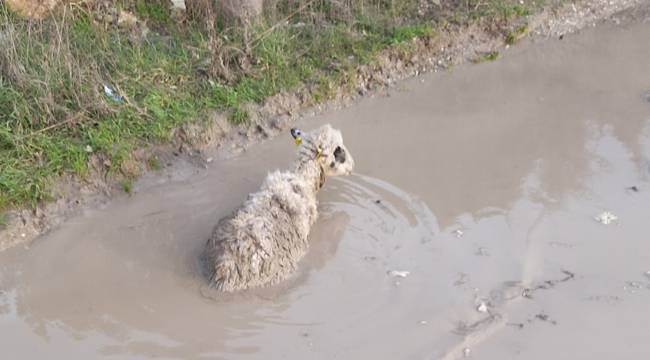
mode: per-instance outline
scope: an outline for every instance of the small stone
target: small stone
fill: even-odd
[[[422,325],[427,325],[428,323],[427,321],[423,320],[419,321],[419,324]]]
[[[207,163],[211,163],[213,160],[213,158],[212,157],[208,157],[206,160]]]
[[[93,149],[90,145],[86,145],[85,149],[84,150],[88,153],[92,153],[93,151]]]
[[[26,236],[26,234],[25,233],[21,233],[20,237],[21,236],[23,238],[27,237]]]

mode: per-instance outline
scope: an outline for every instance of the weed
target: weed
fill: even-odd
[[[499,58],[499,52],[497,51],[491,51],[486,53],[482,54],[473,60],[474,63],[479,63],[493,61]]]
[[[162,167],[160,161],[157,157],[153,156],[148,158],[147,163],[149,169],[156,171],[160,170]]]
[[[7,225],[9,221],[8,216],[6,213],[0,213],[0,229],[4,229]]]
[[[509,32],[506,36],[505,42],[509,45],[513,45],[515,43],[523,37],[524,37],[528,30],[528,29],[527,25],[522,25]]]
[[[124,179],[120,181],[120,185],[123,191],[128,194],[131,195],[133,190],[133,181],[130,179]]]

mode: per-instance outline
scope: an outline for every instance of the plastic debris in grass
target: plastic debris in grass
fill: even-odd
[[[607,210],[594,218],[597,221],[605,225],[608,225],[618,221],[618,217],[612,213],[608,211]]]
[[[108,85],[104,83],[103,88],[104,92],[106,96],[110,98],[114,101],[118,103],[122,103],[124,100],[124,98],[118,94],[117,93],[117,92]]]
[[[186,9],[186,5],[185,0],[171,0],[172,4],[172,8],[185,11]]]

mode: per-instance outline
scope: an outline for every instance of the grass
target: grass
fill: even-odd
[[[494,61],[498,59],[499,55],[499,51],[491,51],[481,55],[472,61],[475,63],[478,63]]]
[[[339,87],[348,84],[358,66],[373,62],[382,50],[395,46],[409,46],[413,38],[434,37],[438,28],[449,23],[466,24],[481,18],[502,22],[528,14],[532,10],[513,0],[471,0],[422,10],[416,0],[392,1],[383,0],[338,2],[322,1],[303,2],[279,1],[261,20],[246,26],[217,19],[210,8],[190,11],[185,22],[174,21],[164,1],[114,1],[115,9],[132,12],[152,28],[145,37],[141,28],[124,29],[96,19],[107,11],[92,5],[71,5],[61,15],[39,22],[20,19],[0,3],[0,125],[0,210],[30,206],[53,199],[52,184],[60,175],[71,174],[83,179],[99,172],[120,181],[123,191],[132,192],[132,179],[139,174],[133,162],[142,161],[152,170],[161,167],[156,159],[134,159],[135,149],[171,141],[174,130],[186,123],[204,121],[210,111],[225,111],[233,123],[246,123],[250,117],[246,109],[249,103],[260,103],[274,94],[306,87],[313,89],[313,102],[330,99]],[[119,98],[107,96],[103,85],[108,86]],[[491,61],[496,54],[484,58]]]
[[[511,45],[515,44],[520,39],[525,36],[528,31],[528,29],[527,25],[522,25],[517,27],[513,30],[508,33],[505,40],[506,44]]]
[[[133,188],[133,181],[130,179],[124,179],[120,181],[120,185],[123,191],[128,194],[132,194]]]

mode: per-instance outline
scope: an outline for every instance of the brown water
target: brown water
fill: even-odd
[[[0,254],[0,347],[3,359],[146,359],[456,359],[469,347],[471,358],[578,359],[646,358],[650,351],[647,337],[650,332],[650,256],[650,101],[650,22],[636,20],[617,27],[604,25],[564,39],[520,45],[495,62],[458,68],[453,71],[412,80],[386,97],[369,98],[350,108],[303,121],[300,126],[309,129],[327,121],[342,129],[346,143],[357,160],[357,175],[329,181],[320,195],[322,215],[312,233],[312,247],[297,276],[282,286],[262,292],[217,299],[207,289],[197,260],[214,223],[256,189],[267,171],[290,164],[294,151],[289,135],[268,141],[233,159],[213,162],[207,170],[170,180],[149,178],[134,197],[116,200],[103,209],[86,213],[25,249],[14,249]],[[617,224],[603,225],[592,218],[606,209],[620,216]],[[390,270],[411,271],[406,279],[387,275]],[[476,311],[481,302],[487,303],[487,312]]]

